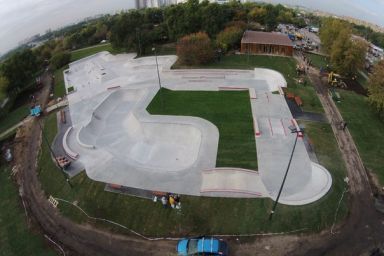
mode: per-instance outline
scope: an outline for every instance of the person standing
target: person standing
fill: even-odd
[[[163,206],[163,208],[167,208],[167,205],[168,201],[166,197],[164,196],[162,196],[161,201],[161,202]]]
[[[171,196],[170,194],[169,199],[169,203],[172,208],[175,208],[175,200],[172,194]]]

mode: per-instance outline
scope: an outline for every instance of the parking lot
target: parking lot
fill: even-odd
[[[296,28],[295,26],[286,24],[279,24],[278,29],[280,32],[289,35],[292,41],[295,48],[298,49],[302,49],[310,51],[320,51],[320,39],[318,35],[318,33],[310,32],[310,28],[309,27],[303,28]]]

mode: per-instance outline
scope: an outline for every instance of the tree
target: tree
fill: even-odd
[[[211,61],[214,57],[214,52],[211,41],[207,34],[203,32],[199,32],[197,33],[188,35],[183,37],[178,41],[176,49],[178,56],[182,64],[193,65],[197,65],[207,63]]]
[[[244,30],[240,27],[235,26],[231,26],[226,28],[217,35],[217,39],[216,40],[221,49],[225,51],[236,48],[240,43]]]
[[[337,39],[340,35],[345,36],[347,33],[351,38],[351,30],[350,25],[346,22],[338,19],[330,18],[325,18],[323,21],[320,31],[319,35],[321,40],[322,46],[326,53],[330,53],[331,50],[334,43],[337,42]]]
[[[320,38],[322,42],[323,47],[330,56],[330,60],[331,64],[335,71],[343,75],[349,76],[355,74],[357,70],[363,67],[367,50],[367,44],[363,41],[355,37],[352,37],[351,30],[350,26],[346,22],[331,18],[326,18],[324,21],[320,31]]]
[[[380,116],[383,120],[384,116],[384,60],[382,60],[376,64],[373,69],[373,73],[370,76],[368,84],[368,89],[369,101],[376,109],[380,115]]]
[[[349,76],[355,74],[359,69],[363,68],[365,62],[365,58],[368,46],[366,42],[356,38],[352,39],[348,33],[341,33],[337,38],[334,43],[331,49],[330,57],[330,61],[335,71],[343,75]]]
[[[267,10],[265,8],[261,7],[254,7],[249,13],[248,15],[251,20],[257,22],[261,24],[263,24],[266,16],[267,14]]]
[[[278,22],[283,23],[293,23],[294,19],[294,15],[292,11],[287,9],[288,10],[283,10],[279,12],[279,14],[276,19],[277,19]]]
[[[50,61],[52,66],[56,69],[58,69],[62,67],[70,62],[71,54],[68,52],[63,52],[65,51],[57,53],[53,56],[52,57]]]
[[[118,48],[124,48],[127,50],[129,50],[138,45],[139,45],[139,36],[137,30],[141,28],[145,22],[143,13],[138,10],[131,10],[128,12],[119,14],[111,28],[112,33],[110,39],[113,47]]]
[[[22,88],[26,86],[31,81],[35,74],[39,69],[39,64],[36,56],[29,48],[24,50],[16,53],[4,62],[1,68],[2,73],[7,79],[9,81],[8,92],[14,89]]]
[[[227,6],[215,3],[213,4],[207,4],[207,3],[201,7],[201,20],[205,21],[201,23],[201,30],[204,31],[211,37],[215,36],[218,32],[224,28],[224,24],[225,24],[232,19],[230,19],[230,14],[227,10]]]
[[[265,8],[267,13],[266,14],[264,21],[267,31],[271,31],[275,29],[277,25],[277,17],[279,13],[284,7],[281,5],[280,4],[275,6],[268,4]]]
[[[9,87],[9,82],[7,78],[3,76],[0,76],[0,100],[1,100],[6,97],[5,96],[7,91],[8,85]]]
[[[365,57],[367,52],[368,46],[368,45],[365,41],[358,39],[352,39],[350,38],[348,43],[349,47],[345,53],[345,56],[344,61],[342,67],[343,71],[342,72],[343,74],[352,75],[356,74],[358,70],[363,68],[365,63]]]

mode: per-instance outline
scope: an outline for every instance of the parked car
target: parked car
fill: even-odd
[[[196,238],[187,238],[179,240],[177,246],[177,252],[179,256],[195,255],[214,256],[220,255],[223,256],[228,256],[228,245],[224,240],[212,237],[198,237]]]

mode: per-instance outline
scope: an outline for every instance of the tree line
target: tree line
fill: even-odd
[[[187,35],[200,32],[206,34],[209,39],[209,49],[220,48],[225,52],[237,47],[244,29],[264,29],[268,31],[274,30],[279,22],[288,23],[293,23],[299,26],[305,26],[304,19],[293,10],[280,5],[276,5],[257,3],[250,3],[242,4],[234,1],[226,4],[209,3],[208,1],[191,0],[182,4],[168,6],[163,8],[149,8],[138,10],[131,10],[114,15],[106,15],[98,19],[73,25],[56,31],[49,31],[41,38],[49,40],[37,49],[24,49],[11,55],[0,65],[0,90],[10,91],[24,87],[33,79],[36,72],[49,62],[52,68],[59,68],[70,61],[70,51],[98,43],[103,40],[109,40],[114,48],[118,48],[127,51],[136,51],[139,55],[143,55],[155,44],[161,44],[169,42],[175,42]]]

